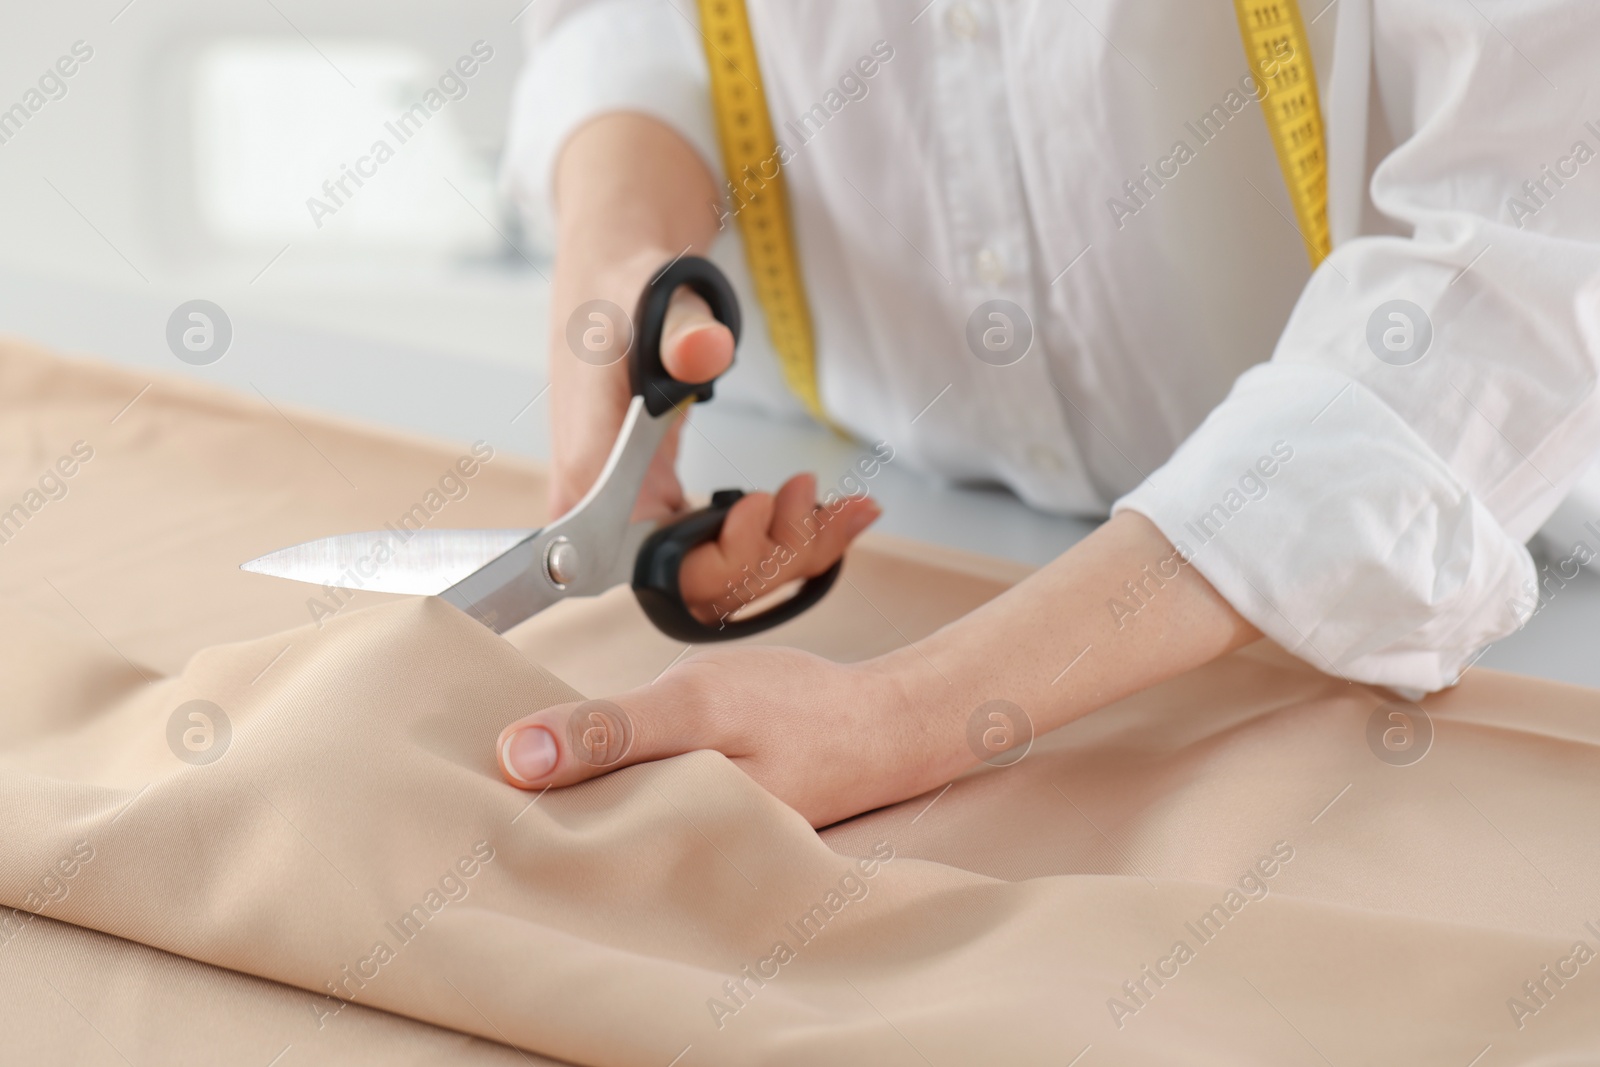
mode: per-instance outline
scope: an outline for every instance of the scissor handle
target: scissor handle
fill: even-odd
[[[685,284],[706,301],[714,317],[730,330],[737,345],[741,329],[741,315],[737,299],[731,285],[719,268],[704,258],[686,255],[672,262],[655,276],[644,288],[636,313],[636,340],[630,353],[629,376],[633,395],[644,397],[647,412],[653,417],[659,417],[686,399],[704,401],[712,398],[714,380],[701,383],[686,383],[673,378],[662,364],[661,344],[667,310],[674,292]]]
[[[709,506],[690,513],[657,529],[645,540],[637,556],[632,587],[639,604],[653,624],[666,635],[685,642],[701,643],[733,639],[765,631],[806,611],[828,592],[841,571],[842,559],[824,573],[808,579],[791,598],[755,616],[736,620],[725,618],[714,624],[703,623],[690,612],[680,590],[679,575],[683,560],[690,550],[719,536],[729,509],[744,495],[737,489],[716,491]]]

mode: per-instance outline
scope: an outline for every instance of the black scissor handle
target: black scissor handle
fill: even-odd
[[[756,616],[736,620],[725,618],[714,624],[703,623],[687,609],[679,584],[679,573],[684,557],[695,546],[718,538],[729,510],[744,494],[739,490],[720,490],[713,495],[710,506],[694,511],[657,529],[644,542],[637,556],[632,588],[644,613],[661,632],[678,640],[693,643],[727,640],[765,631],[804,612],[826,595],[841,571],[842,560],[820,575],[808,579],[791,598]]]
[[[647,412],[653,417],[659,417],[684,400],[704,401],[712,398],[714,380],[702,383],[687,383],[676,380],[666,371],[661,358],[661,343],[667,310],[673,293],[685,284],[705,300],[714,316],[730,330],[737,345],[741,329],[741,314],[735,293],[720,269],[704,258],[685,255],[670,263],[645,286],[635,316],[636,334],[629,361],[630,383],[633,395],[644,397]]]

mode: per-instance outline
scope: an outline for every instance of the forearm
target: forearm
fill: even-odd
[[[989,700],[1002,699],[1020,706],[1031,718],[1036,733],[1044,733],[1113,701],[1204,664],[1261,636],[1182,558],[1154,525],[1137,513],[1125,511],[1014,588],[913,646],[885,657],[879,665],[896,679],[912,715],[931,715],[934,720],[923,727],[944,734],[944,742],[930,747],[951,764],[940,769],[955,773],[973,761],[963,738],[970,713]]]
[[[573,134],[561,152],[556,169],[555,193],[558,225],[558,288],[563,280],[611,271],[646,254],[659,267],[659,257],[706,250],[715,236],[717,191],[712,175],[694,149],[669,127],[643,115],[617,112],[594,119]]]

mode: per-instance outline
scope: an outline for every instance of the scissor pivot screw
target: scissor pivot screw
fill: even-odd
[[[565,537],[560,537],[551,542],[545,553],[545,569],[550,580],[558,586],[564,586],[576,580],[579,570],[579,553],[577,547]]]

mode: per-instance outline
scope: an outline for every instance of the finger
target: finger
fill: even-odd
[[[835,504],[836,511],[815,503],[815,477],[804,473],[788,480],[775,497],[751,493],[731,509],[718,542],[699,546],[687,554],[679,572],[679,589],[692,613],[704,623],[721,617],[766,591],[790,581],[814,577],[828,570],[842,557],[850,542],[883,514],[871,497],[845,498]]]
[[[734,351],[734,339],[730,330],[713,316],[705,301],[687,287],[679,287],[670,301],[662,332],[661,353],[663,365],[671,376],[680,381],[695,383],[705,382],[725,372],[731,364]]]
[[[732,571],[758,563],[771,547],[767,535],[771,524],[775,500],[771,493],[749,493],[731,507],[716,542],[725,567]]]
[[[803,551],[821,532],[828,514],[816,505],[816,478],[808,473],[793,477],[781,487],[777,495],[772,525],[768,535],[775,541],[787,545],[794,554],[790,564],[797,562]]]
[[[803,569],[809,574],[820,574],[843,557],[851,542],[883,515],[883,509],[868,495],[853,499],[847,498],[838,512],[830,512],[825,505],[823,510],[829,517],[822,527],[822,534],[799,551]]]
[[[556,705],[516,721],[502,730],[496,745],[500,770],[510,783],[525,790],[569,785],[627,766],[717,745],[718,738],[708,736],[710,719],[699,711],[706,702],[695,695],[697,690],[669,677],[656,684],[609,699]]]
[[[835,498],[832,509],[815,501],[814,479],[807,475],[800,475],[791,479],[778,492],[770,538],[774,541],[786,544],[795,554],[784,570],[790,578],[811,577],[826,571],[842,556],[850,541],[881,515],[881,508],[868,496]]]
[[[765,493],[752,493],[745,496],[729,510],[717,541],[699,545],[686,554],[679,571],[679,586],[683,599],[692,609],[701,608],[697,615],[705,616],[711,604],[728,595],[729,584],[737,582],[744,567],[759,565],[768,546],[767,532],[772,520],[773,496]]]
[[[678,418],[669,429],[647,469],[632,515],[632,521],[664,520],[684,510],[686,503],[682,487],[676,475],[676,459],[684,420]]]
[[[793,476],[781,486],[776,495],[772,523],[768,534],[773,541],[787,543],[792,546],[797,538],[804,538],[804,519],[812,513],[816,503],[816,477],[809,473],[802,473]]]

